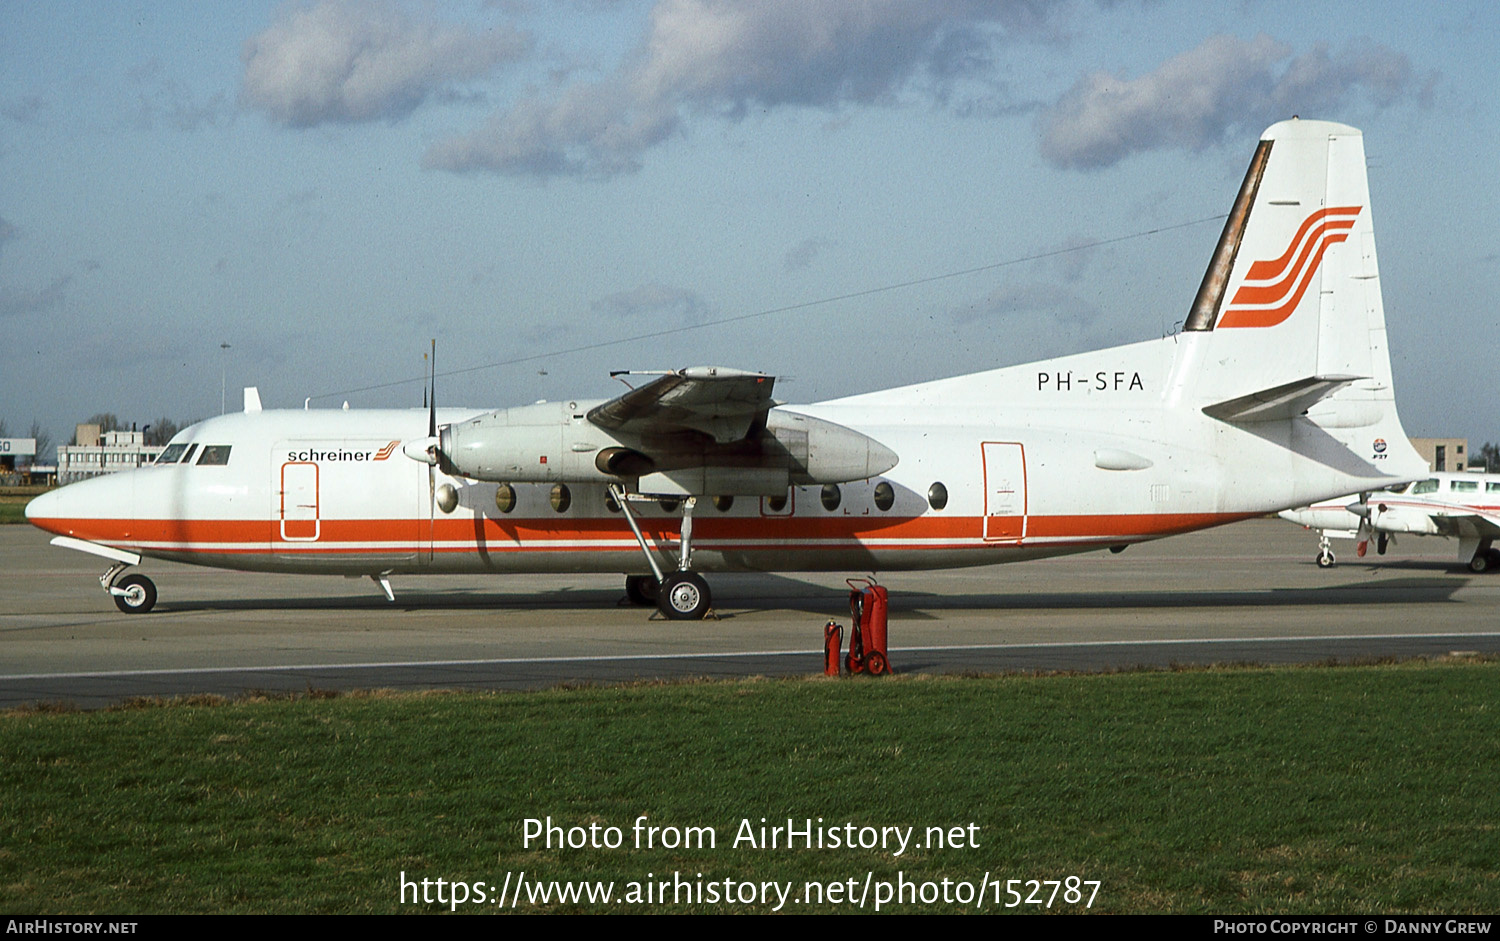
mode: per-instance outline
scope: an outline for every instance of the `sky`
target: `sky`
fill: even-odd
[[[773,373],[779,399],[800,403],[1167,335],[1184,318],[1261,130],[1290,115],[1343,121],[1364,130],[1398,403],[1408,434],[1500,441],[1493,391],[1500,252],[1494,232],[1500,159],[1500,4],[1158,0],[578,0],[52,3],[0,0],[0,417],[16,437],[38,420],[58,444],[98,411],[138,424],[209,417],[255,384],[267,408],[421,406],[429,340],[436,339],[439,402],[482,407],[618,395],[608,371],[718,364]]]

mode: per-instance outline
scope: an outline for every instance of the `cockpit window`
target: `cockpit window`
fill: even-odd
[[[1415,483],[1411,490],[1412,495],[1438,492],[1439,488],[1439,481],[1436,479],[1427,479]]]
[[[159,465],[172,464],[177,463],[182,457],[188,446],[184,443],[170,444],[157,458],[155,464]]]
[[[209,445],[204,447],[196,464],[201,465],[223,465],[228,464],[231,447],[226,445]]]

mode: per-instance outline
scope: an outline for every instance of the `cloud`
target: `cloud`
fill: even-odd
[[[207,126],[216,126],[226,122],[232,113],[226,94],[219,92],[204,101],[199,101],[185,84],[167,76],[161,63],[154,59],[129,71],[127,78],[135,88],[136,100],[135,126],[143,130],[152,130],[160,123],[177,130],[190,131]]]
[[[672,287],[658,283],[649,283],[631,290],[610,295],[593,302],[592,309],[597,313],[617,318],[631,318],[649,316],[684,322],[702,321],[709,312],[709,307],[700,295],[690,290]]]
[[[455,83],[482,77],[499,65],[519,58],[529,50],[530,38],[515,30],[500,26],[478,33],[453,25],[413,20],[392,0],[358,4],[344,0],[324,0],[310,7],[289,7],[270,28],[246,42],[242,58],[246,65],[241,96],[246,105],[263,111],[275,122],[300,129],[328,123],[355,123],[403,118],[432,96],[451,92]]]
[[[0,286],[0,318],[39,312],[54,308],[60,304],[64,298],[66,289],[73,279],[71,275],[57,276],[47,287],[39,289],[19,289],[8,285]]]
[[[41,126],[42,118],[48,107],[46,100],[41,95],[30,95],[19,98],[8,100],[0,104],[0,115],[18,123],[35,126]]]
[[[436,143],[423,160],[428,167],[460,172],[481,170],[509,174],[606,176],[639,168],[644,152],[680,132],[686,114],[705,114],[738,121],[751,112],[785,106],[835,108],[847,104],[891,104],[904,92],[920,88],[941,104],[954,83],[988,70],[993,43],[1002,35],[1044,35],[1054,9],[1068,0],[863,0],[756,0],[657,0],[648,31],[636,52],[603,81],[579,81],[548,94],[532,94],[472,133]]]
[[[1108,166],[1136,152],[1176,147],[1197,151],[1217,144],[1230,135],[1259,132],[1266,125],[1293,115],[1325,117],[1338,112],[1360,91],[1375,107],[1388,107],[1411,95],[1416,85],[1408,57],[1368,40],[1354,41],[1335,55],[1323,44],[1296,58],[1290,46],[1263,34],[1248,41],[1225,35],[1211,37],[1195,48],[1166,61],[1156,71],[1132,80],[1100,71],[1084,77],[1038,117],[1042,156],[1058,167],[1092,169]]]
[[[832,243],[822,238],[812,237],[801,242],[787,251],[784,257],[784,266],[786,271],[796,271],[808,269],[824,248],[829,247]]]
[[[1044,282],[1027,283],[1007,283],[994,289],[968,306],[950,311],[950,317],[955,323],[966,324],[997,319],[1031,321],[1048,324],[1054,329],[1060,323],[1076,329],[1086,327],[1097,321],[1101,313],[1097,307],[1064,288]]]

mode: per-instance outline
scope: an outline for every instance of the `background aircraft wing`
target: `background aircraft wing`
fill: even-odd
[[[761,373],[721,367],[693,367],[662,375],[650,382],[590,410],[587,417],[590,422],[607,430],[647,436],[676,433],[689,430],[707,434],[720,444],[741,440],[763,425],[772,403],[771,396],[775,378]]]
[[[1484,539],[1500,539],[1500,517],[1482,512],[1459,510],[1455,512],[1432,513],[1432,518],[1440,532],[1445,535],[1462,537],[1469,536]]]

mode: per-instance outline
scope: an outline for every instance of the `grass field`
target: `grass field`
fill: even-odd
[[[992,880],[1099,880],[1092,912],[1302,913],[1492,912],[1500,908],[1495,788],[1500,772],[1495,691],[1500,663],[1420,662],[1393,665],[989,678],[895,678],[892,682],[756,681],[498,694],[371,695],[212,703],[145,704],[104,713],[31,712],[0,715],[0,910],[18,914],[198,912],[389,912],[401,910],[399,880],[441,879],[484,884],[493,897],[507,879],[611,881],[615,895],[674,874],[700,886],[697,901],[674,904],[520,902],[519,911],[768,911],[775,903],[711,904],[702,886],[717,879],[790,882],[795,900],[809,882],[930,882],[933,901],[883,905],[895,911],[974,910],[955,896],[989,875]],[[910,849],[757,848],[733,842],[743,819],[755,830],[766,825],[913,827],[965,828],[959,847]],[[523,820],[549,818],[562,829],[619,827],[620,848],[547,849],[523,844]],[[643,814],[654,827],[713,829],[714,848],[636,849],[631,825]],[[949,905],[936,896],[943,879],[950,879]],[[1086,910],[1057,896],[1052,909]],[[849,908],[791,903],[795,911]],[[986,909],[1004,906],[991,887]]]
[[[25,523],[24,509],[27,503],[36,496],[45,492],[50,488],[38,486],[30,487],[0,488],[0,525]]]

